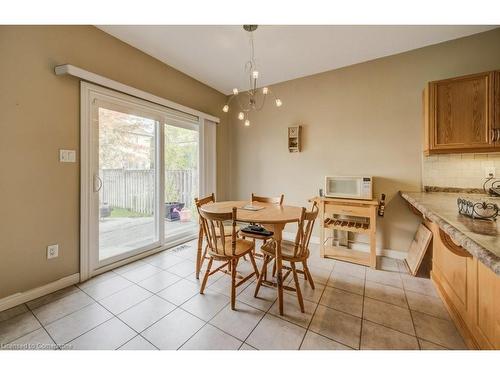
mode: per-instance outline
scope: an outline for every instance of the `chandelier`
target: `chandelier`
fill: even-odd
[[[250,44],[251,48],[251,58],[245,63],[244,71],[249,75],[249,89],[241,94],[237,88],[233,88],[233,94],[229,98],[222,110],[227,113],[229,110],[229,105],[233,100],[237,103],[239,108],[238,119],[244,122],[244,126],[250,126],[249,113],[255,111],[259,111],[265,106],[266,99],[269,95],[273,96],[276,107],[282,107],[282,101],[271,92],[270,88],[264,86],[262,89],[258,89],[257,81],[259,77],[259,73],[257,69],[256,61],[254,55],[254,45],[253,32],[257,29],[258,25],[244,25],[243,29],[249,33]]]

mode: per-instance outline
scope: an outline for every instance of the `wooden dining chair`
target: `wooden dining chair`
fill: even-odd
[[[200,218],[199,223],[198,246],[198,250],[196,268],[196,278],[199,279],[199,274],[204,263],[205,259],[208,259],[207,254],[208,246],[208,242],[205,246],[205,248],[202,252],[203,244],[203,239],[205,239],[207,243],[207,234],[203,232],[203,228],[201,220],[200,207],[207,204],[215,203],[215,196],[213,192],[211,195],[201,198],[195,198],[195,204]],[[226,225],[225,232],[227,236],[231,236],[231,226]]]
[[[284,195],[282,194],[278,197],[266,197],[258,196],[253,193],[252,192],[251,197],[252,203],[255,202],[269,203],[282,206],[283,205]],[[265,235],[253,233],[245,233],[241,232],[242,238],[252,238],[254,243],[254,255],[258,257],[262,257],[262,254],[256,253],[255,248],[255,243],[257,239],[263,240],[264,244],[273,236],[271,235]]]
[[[242,239],[237,237],[236,215],[237,209],[235,206],[230,213],[210,213],[200,210],[200,216],[202,220],[203,229],[207,235],[209,261],[207,267],[201,286],[200,293],[203,294],[207,283],[208,277],[213,274],[219,271],[226,273],[225,268],[231,265],[231,309],[235,310],[236,292],[236,288],[241,285],[254,276],[258,278],[259,274],[255,260],[252,252],[254,248],[254,242]],[[237,282],[236,283],[237,267],[239,259],[248,254],[254,271]],[[231,221],[231,228],[230,235],[227,235],[224,222]],[[212,271],[212,264],[214,260],[223,262],[224,263]]]
[[[284,195],[282,194],[278,197],[266,197],[258,196],[253,193],[251,195],[252,202],[259,202],[275,204],[280,205],[280,206],[283,205]]]
[[[315,201],[310,212],[306,208],[302,208],[301,216],[296,234],[295,241],[289,241],[285,240],[281,241],[281,253],[283,262],[289,262],[289,266],[283,265],[283,269],[287,271],[282,277],[282,281],[278,287],[296,292],[301,311],[304,312],[304,304],[298,278],[298,273],[303,273],[306,280],[308,280],[314,290],[314,283],[307,264],[307,260],[310,254],[309,245],[314,223],[318,215],[318,208]],[[256,287],[254,296],[257,297],[260,288],[266,277],[266,270],[270,261],[275,260],[276,254],[276,240],[271,240],[262,246],[261,250],[264,256],[264,261]],[[284,282],[291,273],[296,287],[285,286]],[[302,270],[296,269],[296,263],[302,263]]]

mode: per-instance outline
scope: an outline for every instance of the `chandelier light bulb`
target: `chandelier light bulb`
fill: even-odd
[[[246,127],[250,126],[250,117],[254,118],[252,113],[260,111],[265,107],[267,96],[272,96],[267,101],[274,100],[276,107],[281,107],[283,104],[274,91],[269,87],[263,87],[263,84],[259,85],[258,81],[260,73],[257,68],[256,61],[259,61],[255,56],[253,33],[258,27],[258,25],[243,25],[243,29],[249,33],[250,41],[250,57],[243,67],[244,74],[250,86],[242,86],[241,96],[237,88],[232,89],[232,94],[226,102],[226,106],[223,107],[223,112],[229,112],[229,103],[232,107],[232,113],[237,113],[237,117]],[[233,105],[234,101],[238,102],[236,107]]]

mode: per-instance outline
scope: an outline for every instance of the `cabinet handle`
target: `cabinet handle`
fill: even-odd
[[[496,128],[492,129],[491,130],[491,142],[498,142],[500,139],[500,129]]]

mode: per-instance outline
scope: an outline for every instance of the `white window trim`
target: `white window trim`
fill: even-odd
[[[91,82],[114,90],[120,92],[169,108],[189,114],[199,117],[201,119],[206,119],[218,124],[221,120],[217,117],[211,115],[191,108],[160,97],[102,76],[72,65],[70,64],[55,66],[55,75],[68,75],[78,77],[85,81]]]
[[[80,178],[81,182],[80,191],[80,215],[81,219],[80,232],[80,282],[113,268],[139,259],[178,244],[179,239],[174,238],[171,243],[166,244],[162,226],[160,226],[160,245],[144,252],[102,267],[95,269],[93,260],[90,253],[91,240],[91,201],[90,197],[93,178],[91,174],[92,158],[91,141],[92,133],[91,128],[90,97],[96,95],[111,96],[116,100],[130,100],[129,95],[82,81],[80,90],[81,96],[81,122],[80,130],[81,134],[80,155]],[[215,126],[212,121],[199,117],[198,121],[199,131],[199,167],[201,172],[199,178],[199,196],[207,195],[208,190],[215,192],[216,186],[215,176],[216,170],[215,135],[212,128],[212,137],[205,138],[207,126]],[[182,119],[177,119],[173,125],[192,129],[193,123],[182,123]],[[147,106],[152,111],[158,110],[163,111],[165,107],[150,102]],[[161,167],[159,171],[159,180],[160,188],[164,186],[164,171]],[[163,128],[159,132],[158,143],[163,141]],[[160,218],[164,216],[163,207],[160,203],[159,212]],[[161,153],[159,157],[163,159],[163,148],[160,146]],[[207,180],[207,170],[210,175]],[[207,146],[206,141],[212,143]]]

